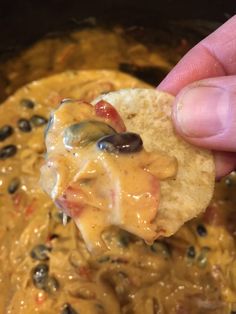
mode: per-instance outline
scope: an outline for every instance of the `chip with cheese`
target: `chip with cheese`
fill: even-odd
[[[148,243],[152,243],[156,238],[173,234],[183,223],[199,214],[206,208],[212,197],[214,185],[214,161],[211,153],[188,144],[175,133],[171,119],[171,109],[173,97],[167,94],[150,89],[126,89],[100,96],[91,103],[69,99],[63,101],[53,113],[46,137],[47,154],[46,161],[42,169],[41,181],[45,190],[52,198],[59,208],[73,217],[89,249],[95,251],[105,249],[102,239],[102,234],[105,229],[112,225],[118,226],[142,238]]]

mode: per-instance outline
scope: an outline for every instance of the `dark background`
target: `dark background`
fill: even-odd
[[[158,0],[146,0],[142,1],[136,0],[102,0],[98,1],[84,0],[16,0],[10,1],[0,0],[0,54],[5,54],[13,52],[32,42],[46,34],[58,31],[69,30],[81,27],[85,24],[93,23],[95,19],[86,19],[90,17],[96,17],[97,21],[103,23],[108,24],[121,23],[127,25],[140,25],[153,27],[169,20],[178,19],[200,19],[223,22],[236,13],[236,1],[218,0],[198,0],[194,1],[190,0],[166,0],[162,1]]]

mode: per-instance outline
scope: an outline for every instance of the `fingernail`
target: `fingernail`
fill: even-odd
[[[191,87],[178,98],[174,112],[174,116],[177,126],[183,134],[189,137],[210,137],[222,133],[227,127],[229,119],[229,94],[223,89],[218,87],[204,86]]]

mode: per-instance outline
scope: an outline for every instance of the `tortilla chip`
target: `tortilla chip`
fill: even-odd
[[[158,236],[169,236],[176,232],[184,223],[204,211],[208,205],[213,195],[215,176],[215,168],[212,152],[194,146],[186,142],[175,133],[171,118],[171,110],[174,97],[166,93],[150,89],[126,89],[104,95],[97,98],[92,102],[95,104],[102,99],[113,105],[119,112],[123,119],[128,131],[136,132],[142,137],[145,149],[150,152],[156,150],[165,152],[170,156],[176,157],[178,161],[178,171],[175,179],[168,179],[161,182],[161,199],[156,218],[155,219],[156,229]]]

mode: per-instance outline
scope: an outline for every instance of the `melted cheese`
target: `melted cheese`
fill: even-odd
[[[67,148],[63,143],[64,129],[74,123],[90,119],[103,120],[95,115],[94,107],[86,103],[69,101],[61,104],[59,108],[53,113],[53,121],[46,137],[47,157],[45,165],[41,169],[41,181],[44,189],[64,212],[73,217],[89,249],[94,251],[105,247],[101,237],[102,232],[110,225],[116,225],[142,238],[149,243],[154,241],[157,235],[153,221],[157,213],[160,196],[160,187],[159,180],[174,177],[177,170],[177,163],[175,159],[161,152],[149,153],[143,149],[138,152],[126,154],[111,153],[99,150],[93,140],[90,144]]]

